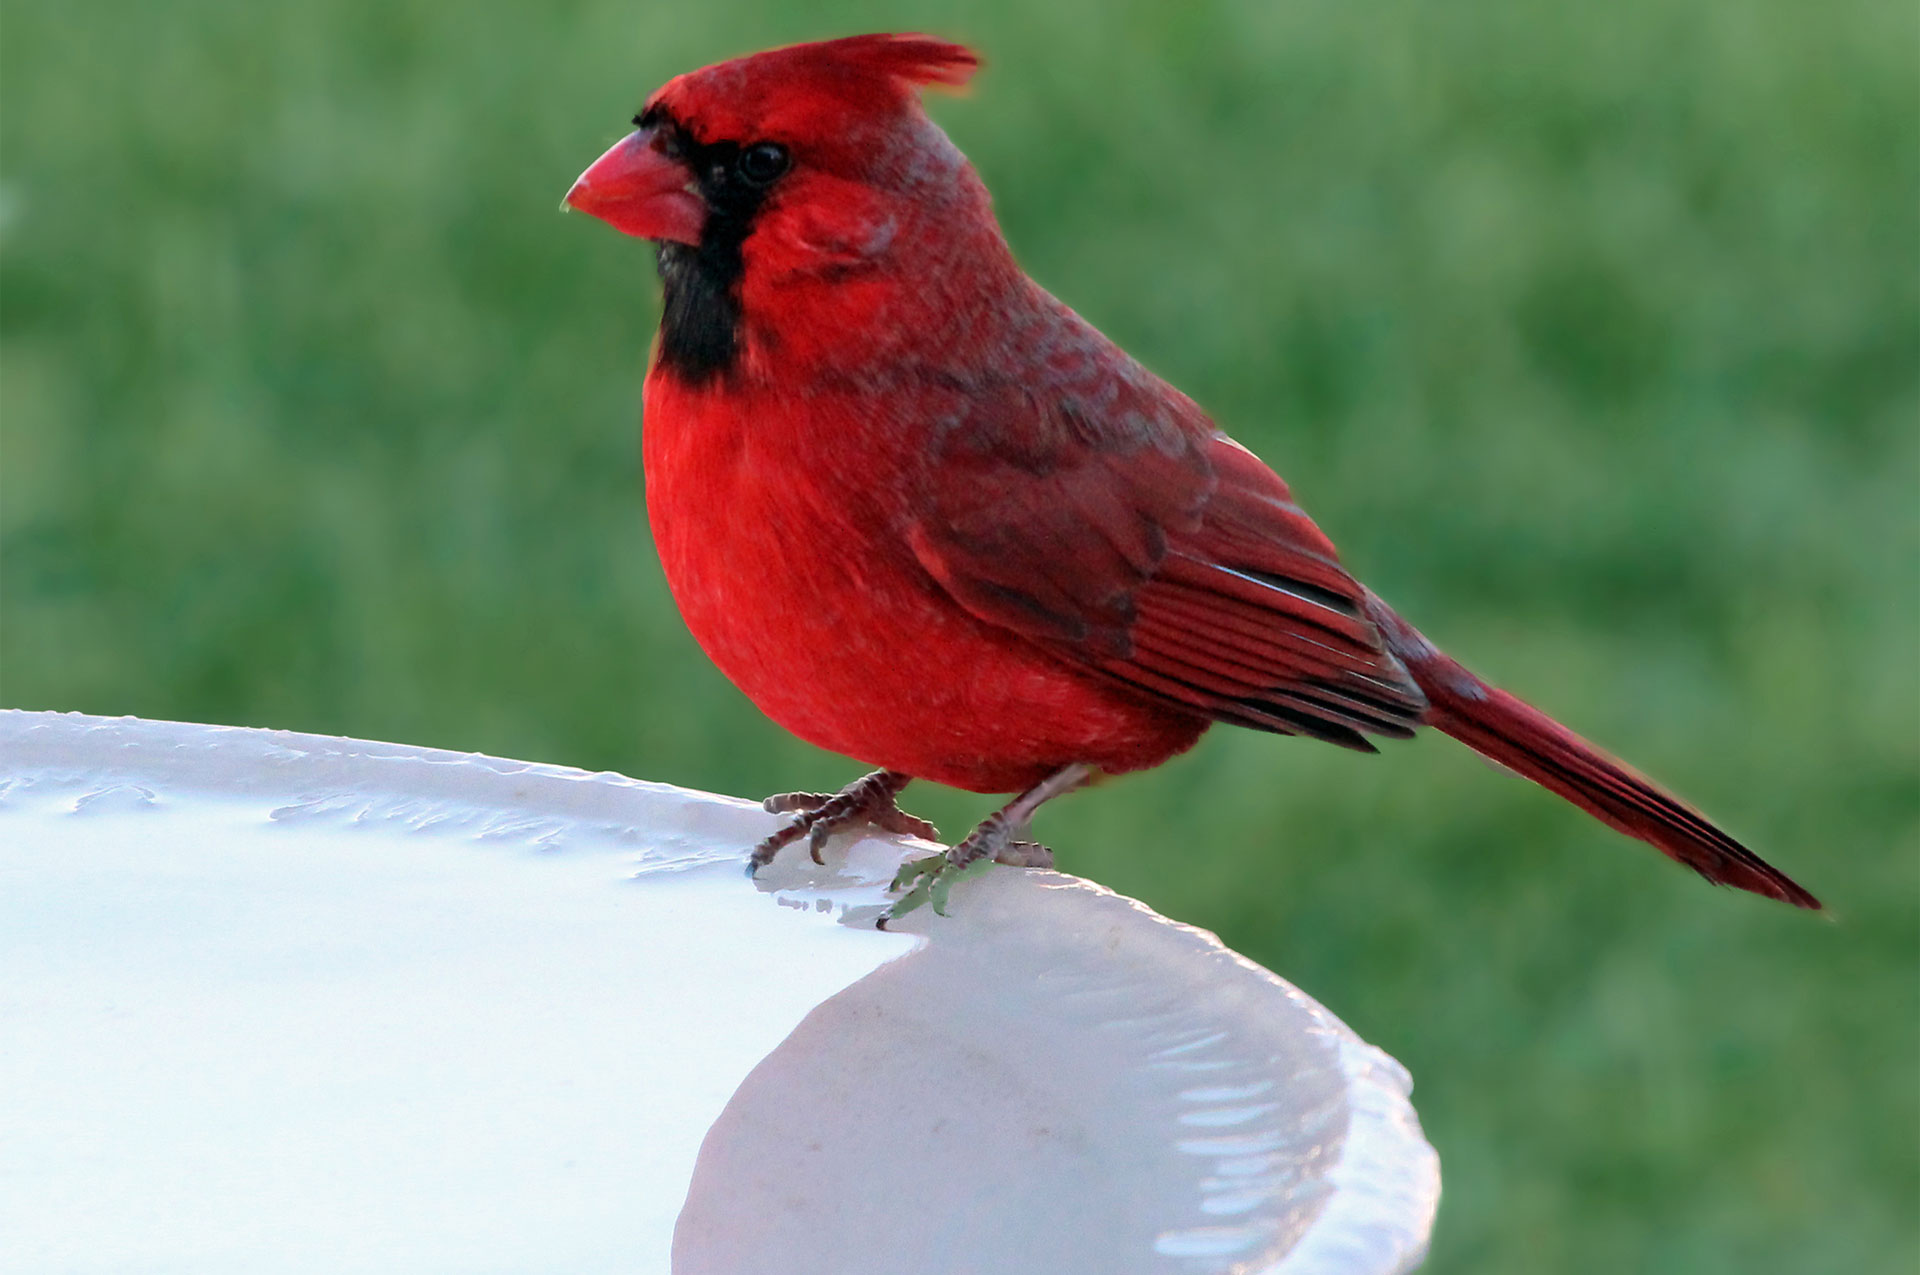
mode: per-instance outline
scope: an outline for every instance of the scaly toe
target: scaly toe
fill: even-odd
[[[770,813],[809,812],[816,811],[833,799],[834,794],[806,792],[791,792],[771,795],[763,800],[762,808]]]
[[[765,866],[775,858],[780,850],[807,831],[808,822],[803,818],[783,827],[756,844],[748,855],[746,873],[749,878],[755,877],[759,869]]]
[[[1015,867],[1049,869],[1054,868],[1054,855],[1050,848],[1038,842],[1027,840],[1013,840],[993,855],[994,862]]]
[[[815,864],[824,865],[823,851],[837,825],[825,820],[819,820],[813,824],[808,838],[810,855]]]
[[[936,826],[927,821],[906,813],[896,806],[879,814],[873,820],[874,825],[886,831],[899,835],[935,842],[940,842],[940,835]]]

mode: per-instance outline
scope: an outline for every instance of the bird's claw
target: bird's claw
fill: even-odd
[[[796,813],[795,819],[757,844],[748,857],[747,874],[751,878],[787,845],[805,835],[811,857],[816,864],[824,863],[823,851],[833,833],[852,824],[864,824],[899,835],[938,841],[938,830],[932,824],[900,810],[894,798],[909,778],[900,772],[880,771],[864,776],[836,794],[795,792],[768,797],[762,804],[770,813]]]
[[[996,862],[1028,868],[1052,868],[1053,854],[1047,847],[1024,837],[1032,811],[1043,800],[1085,782],[1088,768],[1080,763],[1057,772],[1005,808],[989,816],[966,837],[945,852],[905,861],[893,877],[888,891],[901,895],[875,923],[883,931],[892,921],[930,904],[937,915],[946,915],[951,889],[959,882],[983,873]],[[753,847],[746,870],[751,878],[787,845],[805,835],[813,861],[823,862],[823,848],[834,831],[851,824],[864,824],[899,835],[938,841],[935,826],[900,810],[894,799],[911,778],[903,772],[882,770],[867,775],[837,793],[787,793],[767,798],[762,804],[771,813],[793,813],[797,817]]]

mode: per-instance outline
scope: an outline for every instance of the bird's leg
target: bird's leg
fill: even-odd
[[[1057,771],[982,822],[967,837],[943,853],[911,861],[902,865],[892,884],[893,889],[907,891],[878,922],[879,928],[930,901],[936,913],[944,915],[947,897],[955,882],[985,870],[992,862],[1029,867],[1052,867],[1053,853],[1043,845],[1023,838],[1037,809],[1047,801],[1082,786],[1094,776],[1094,767],[1076,762]]]
[[[852,824],[865,824],[902,835],[938,840],[938,831],[932,824],[900,811],[894,797],[912,780],[903,772],[883,770],[868,774],[834,794],[796,792],[770,796],[762,804],[771,813],[799,812],[797,818],[756,845],[749,856],[748,873],[750,877],[772,860],[781,848],[806,835],[814,863],[823,863],[822,849],[834,831]]]

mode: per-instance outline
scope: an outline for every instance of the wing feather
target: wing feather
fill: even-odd
[[[1366,736],[1406,737],[1420,721],[1428,702],[1365,609],[1363,588],[1340,566],[1333,545],[1295,502],[1283,481],[1248,451],[1216,430],[1199,409],[1065,311],[1068,331],[1032,349],[1031,376],[960,386],[929,456],[928,481],[907,538],[921,564],[964,608],[1149,696],[1202,716],[1373,752]],[[1090,348],[1061,352],[1074,339]]]

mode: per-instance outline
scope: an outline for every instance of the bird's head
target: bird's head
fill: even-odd
[[[825,282],[838,292],[892,258],[920,260],[919,246],[952,242],[973,228],[985,227],[997,239],[983,190],[964,157],[922,111],[917,90],[924,85],[962,86],[978,67],[977,56],[962,46],[919,35],[867,35],[771,50],[679,75],[654,93],[634,120],[637,128],[594,162],[574,184],[565,202],[634,236],[657,242],[668,296],[662,331],[662,356],[693,374],[729,366],[741,345],[743,311],[760,295],[779,290],[784,313],[806,308],[805,284]]]
[[[897,186],[912,179],[912,153],[923,140],[916,85],[963,85],[978,65],[975,54],[961,46],[921,36],[868,35],[770,50],[680,75],[654,93],[634,120],[637,128],[587,168],[567,195],[567,203],[637,237],[698,246],[712,222],[753,224],[781,209],[828,203],[852,186]]]

